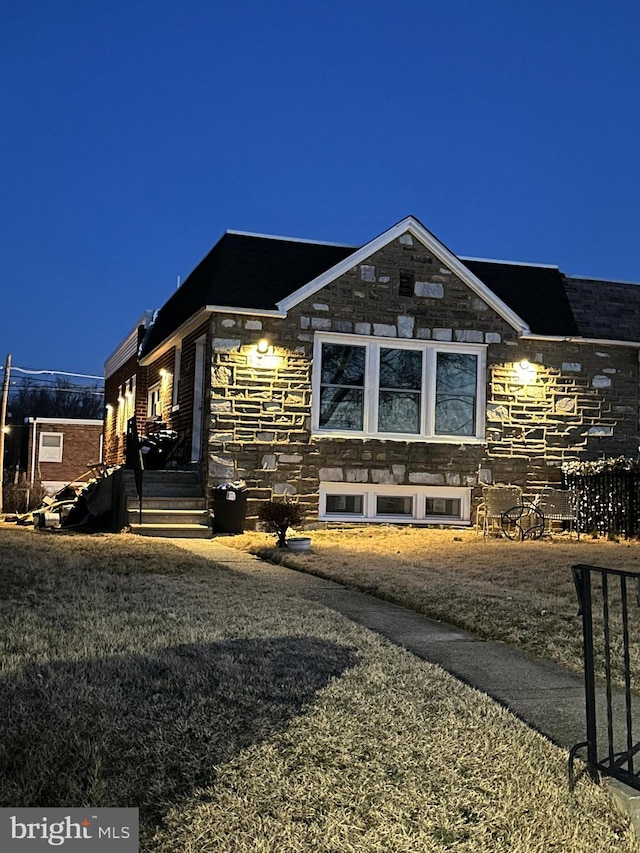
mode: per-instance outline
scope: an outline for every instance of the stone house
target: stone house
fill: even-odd
[[[360,248],[228,231],[156,314],[143,317],[106,363],[105,459],[109,462],[123,461],[125,422],[135,413],[141,432],[156,417],[182,437],[182,462],[200,469],[204,492],[225,481],[245,480],[249,489],[248,527],[256,518],[260,500],[290,494],[309,506],[309,518],[324,521],[370,521],[469,524],[482,482],[516,483],[531,491],[560,481],[563,461],[637,454],[639,441],[640,286],[565,276],[558,267],[457,257],[416,219],[409,216]]]

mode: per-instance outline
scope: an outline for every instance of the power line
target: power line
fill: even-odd
[[[80,389],[95,388],[99,383],[88,384],[80,383],[74,383],[64,380],[41,377],[29,378],[10,379],[10,386],[17,388],[50,387],[50,388],[63,387]]]
[[[51,375],[57,375],[68,376],[91,379],[95,379],[104,382],[104,377],[100,376],[69,372],[45,369],[39,370],[27,369],[13,366],[11,371],[17,371],[25,374],[36,375],[40,375],[44,374]],[[0,366],[0,370],[4,370],[4,366]]]

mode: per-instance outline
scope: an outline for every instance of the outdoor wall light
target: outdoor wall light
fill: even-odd
[[[124,405],[125,401],[125,399],[123,396],[119,396],[118,399],[118,404],[120,405]]]
[[[159,375],[162,380],[166,379],[170,376],[170,372],[164,368],[160,368]]]
[[[514,364],[517,381],[524,385],[530,384],[535,382],[536,372],[536,365],[532,363],[527,359],[525,358]]]
[[[105,408],[106,408],[107,413],[111,413],[113,410],[113,405],[109,403],[107,403]]]
[[[282,358],[274,352],[274,347],[268,338],[261,338],[254,346],[249,349],[248,356],[248,363],[250,367],[262,370],[269,369],[276,369],[281,366]]]

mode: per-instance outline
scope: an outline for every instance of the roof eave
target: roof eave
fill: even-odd
[[[628,341],[617,339],[613,339],[591,338],[582,336],[570,335],[563,336],[535,334],[531,332],[520,336],[525,340],[536,340],[577,344],[590,344],[602,346],[624,346],[634,348],[640,348],[640,341]]]
[[[139,362],[142,367],[148,366],[178,343],[204,321],[208,317],[216,313],[225,314],[236,314],[263,317],[272,317],[278,319],[283,319],[288,315],[278,310],[268,309],[240,308],[232,306],[205,305],[184,322],[151,351],[143,356]]]

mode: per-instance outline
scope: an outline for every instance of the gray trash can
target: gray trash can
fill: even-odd
[[[244,532],[247,504],[247,490],[244,484],[225,483],[213,489],[213,514],[212,525],[214,534],[240,534]]]

